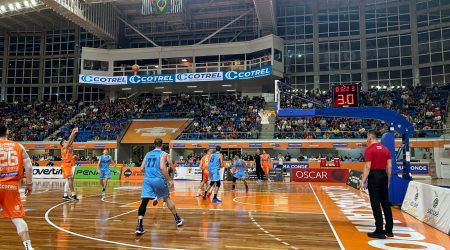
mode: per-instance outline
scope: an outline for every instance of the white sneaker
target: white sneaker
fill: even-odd
[[[106,192],[103,191],[102,194],[102,199],[106,199]]]
[[[163,207],[166,207],[167,205],[167,203],[165,202],[163,202]]]

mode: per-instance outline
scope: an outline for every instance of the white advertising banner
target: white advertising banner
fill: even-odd
[[[80,83],[93,84],[112,85],[120,85],[127,84],[127,77],[125,76],[102,76],[90,75],[86,75],[80,74],[79,77],[79,81]]]
[[[174,177],[175,180],[194,180],[201,181],[202,177],[202,170],[198,167],[177,167],[177,176]],[[224,172],[224,168],[221,168],[220,171],[221,180],[223,180]]]
[[[447,234],[450,234],[450,189],[440,187],[412,181],[408,184],[408,189],[402,205],[402,210],[423,222],[442,231]]]
[[[176,74],[175,81],[178,82],[193,82],[212,81],[223,81],[223,72],[203,72],[201,73],[186,73]]]
[[[36,179],[63,179],[63,174],[61,168],[62,167],[47,167],[33,166],[33,178]]]

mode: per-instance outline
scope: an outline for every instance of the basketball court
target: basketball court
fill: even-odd
[[[100,190],[97,181],[78,180],[77,183],[80,202],[64,202],[60,200],[63,181],[35,181],[35,191],[24,203],[26,210],[31,239],[35,249],[228,249],[389,249],[450,249],[449,236],[429,226],[394,208],[395,238],[376,240],[368,238],[365,232],[374,231],[373,220],[367,196],[344,184],[328,183],[294,183],[250,184],[250,192],[246,193],[242,185],[237,185],[237,191],[231,191],[231,184],[226,183],[220,193],[223,203],[216,204],[195,196],[199,183],[190,181],[176,181],[172,196],[177,206],[179,215],[185,219],[185,225],[177,229],[170,211],[161,204],[155,207],[149,207],[144,222],[145,234],[139,238],[133,234],[137,220],[137,210],[140,203],[140,183],[126,182],[111,182],[106,200],[101,200]],[[22,245],[11,222],[7,220],[0,220],[1,249],[21,249]]]

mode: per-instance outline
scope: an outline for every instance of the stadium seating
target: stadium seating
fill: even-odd
[[[444,128],[445,120],[447,112],[447,104],[450,88],[450,84],[441,86],[425,87],[421,86],[405,89],[372,89],[366,92],[361,92],[360,103],[361,106],[383,106],[394,110],[405,116],[414,126],[416,130],[415,137],[439,137],[441,134],[440,130]],[[295,138],[337,139],[350,138],[363,138],[368,130],[373,129],[384,131],[388,130],[388,124],[379,121],[363,119],[327,118],[316,117],[307,119],[277,119],[275,126],[275,133],[274,138],[282,139]],[[326,106],[331,106],[331,93],[314,90],[304,96],[312,100],[300,99],[287,94],[281,97],[282,102],[280,107],[294,107],[307,109],[318,108],[318,102]]]
[[[8,104],[4,103],[0,104],[0,115],[10,130],[10,134],[9,138],[16,141],[43,141],[48,136],[66,123],[81,110],[84,108],[83,103],[73,102],[67,102],[23,103],[14,102],[13,104]]]

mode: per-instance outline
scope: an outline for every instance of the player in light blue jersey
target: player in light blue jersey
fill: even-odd
[[[110,155],[108,155],[108,151],[106,148],[103,152],[103,153],[104,154],[99,157],[98,166],[98,172],[100,175],[100,184],[102,187],[102,199],[106,199],[106,189],[108,182],[108,181],[111,177],[110,163],[114,165],[115,168],[116,164]]]
[[[174,203],[170,198],[169,187],[173,187],[173,182],[169,176],[166,164],[169,164],[169,168],[173,167],[170,155],[165,152],[161,149],[163,142],[161,138],[156,138],[154,142],[155,149],[147,153],[141,165],[141,171],[145,173],[142,185],[142,191],[141,196],[142,200],[138,212],[138,223],[136,227],[136,235],[140,235],[144,234],[143,222],[143,218],[145,215],[148,203],[150,200],[154,200],[153,205],[157,204],[158,199],[163,199],[172,213],[175,219],[176,225],[179,226],[183,225],[184,220],[178,216]]]
[[[208,164],[209,174],[210,186],[208,190],[204,192],[203,199],[205,200],[208,192],[210,192],[214,193],[214,195],[212,201],[214,203],[218,203],[222,201],[218,199],[217,195],[221,185],[221,181],[220,170],[223,166],[223,156],[221,153],[221,146],[216,146],[216,150],[215,153],[211,154],[210,159]]]
[[[232,190],[235,190],[236,184],[236,180],[242,180],[245,186],[246,190],[247,193],[249,189],[246,180],[247,170],[247,166],[245,162],[241,159],[239,154],[236,154],[233,162],[232,169],[233,177],[233,181]]]

